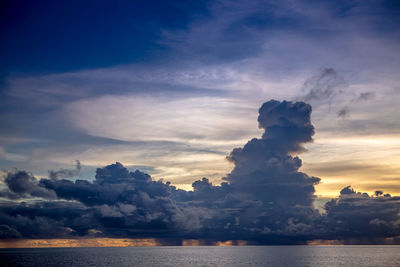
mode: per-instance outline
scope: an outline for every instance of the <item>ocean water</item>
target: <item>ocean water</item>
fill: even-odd
[[[228,247],[200,246],[198,247],[117,247],[108,248],[104,247],[98,248],[47,248],[25,249],[0,249],[0,266],[129,266],[314,266],[318,267],[331,266],[400,266],[400,246],[248,246]]]

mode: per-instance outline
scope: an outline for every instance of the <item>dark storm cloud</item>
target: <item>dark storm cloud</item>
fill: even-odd
[[[327,232],[327,238],[334,239],[350,239],[361,240],[358,242],[373,243],[378,242],[385,238],[394,237],[400,235],[400,197],[393,197],[389,194],[385,194],[381,191],[376,191],[374,196],[370,196],[366,193],[361,193],[355,191],[349,186],[342,189],[338,199],[334,199],[326,203],[325,208],[327,213],[324,219],[324,227]]]
[[[258,118],[259,125],[266,130],[261,139],[253,139],[246,144],[243,148],[234,149],[228,159],[235,163],[235,167],[229,175],[225,178],[233,186],[239,186],[241,191],[246,188],[251,193],[259,192],[257,199],[264,199],[265,203],[271,202],[275,205],[289,206],[294,203],[310,207],[312,203],[314,190],[313,185],[318,183],[320,179],[315,177],[309,177],[305,174],[298,171],[302,164],[300,159],[289,155],[290,152],[298,152],[302,150],[302,143],[310,142],[314,133],[314,128],[310,122],[311,106],[300,102],[293,103],[287,102],[269,101],[260,108],[260,114]],[[296,200],[290,198],[296,191]]]
[[[312,109],[310,105],[300,102],[293,103],[285,101],[281,102],[272,100],[263,104],[259,111],[259,115],[258,120],[260,128],[265,130],[261,140],[265,140],[269,143],[268,145],[272,147],[273,143],[279,145],[273,149],[284,154],[290,152],[297,152],[302,150],[302,145],[303,143],[312,141],[312,137],[314,134],[314,128],[310,121],[310,117]]]
[[[91,227],[96,225],[90,210],[80,203],[60,201],[37,201],[39,202],[2,203],[0,211],[0,220],[4,226],[0,228],[3,232],[0,233],[4,235],[14,233],[17,237],[32,238],[56,238],[86,235]],[[4,238],[11,238],[10,236]]]
[[[0,225],[0,239],[15,238],[21,237],[20,233],[19,233],[14,229],[7,225]]]
[[[39,197],[48,199],[56,198],[55,193],[44,188],[39,185],[38,180],[29,173],[25,171],[17,171],[13,173],[8,173],[4,180],[4,182],[7,186],[9,190],[0,191],[0,196],[2,197],[6,196],[11,199],[21,198],[28,197]]]
[[[342,190],[339,198],[332,200],[325,205],[326,214],[321,214],[312,206],[316,197],[314,186],[321,180],[298,171],[303,162],[294,153],[304,151],[303,144],[312,141],[314,130],[310,120],[311,106],[302,102],[282,102],[271,100],[261,106],[258,119],[259,126],[265,130],[261,138],[254,138],[241,148],[235,148],[227,158],[235,164],[231,173],[224,177],[225,182],[216,187],[206,178],[193,182],[193,191],[178,190],[168,182],[155,181],[147,174],[140,171],[130,171],[118,162],[97,170],[93,182],[78,179],[74,181],[62,178],[71,174],[64,170],[49,178],[37,179],[23,170],[8,174],[4,179],[5,187],[0,196],[9,200],[0,205],[0,237],[5,238],[48,238],[85,236],[120,237],[149,237],[162,239],[165,244],[181,244],[182,239],[201,239],[211,243],[217,240],[245,240],[259,244],[302,244],[314,239],[338,239],[347,240],[367,237],[371,240],[399,235],[399,199],[377,191],[374,197],[354,192],[349,186]],[[25,202],[18,203],[10,200],[25,198]]]

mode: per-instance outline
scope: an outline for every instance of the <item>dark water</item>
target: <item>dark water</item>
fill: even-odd
[[[246,246],[242,247],[139,247],[117,248],[49,248],[27,249],[0,249],[0,266],[119,266],[239,266],[316,266],[320,267],[327,266],[400,266],[400,246]]]

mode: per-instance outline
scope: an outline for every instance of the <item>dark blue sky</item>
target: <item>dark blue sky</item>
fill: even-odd
[[[2,78],[9,74],[50,73],[111,66],[120,64],[139,63],[146,63],[174,58],[175,51],[163,42],[163,31],[188,30],[194,21],[208,21],[218,14],[209,11],[214,3],[210,1],[44,1],[18,1],[2,1],[0,12],[0,53],[1,61],[0,66]],[[292,10],[289,2],[276,3],[267,1],[257,1],[257,8],[229,25],[225,28],[217,43],[211,45],[218,52],[212,56],[220,59],[234,59],[244,53],[248,55],[258,51],[260,43],[254,40],[254,30],[288,30],[301,32],[313,38],[329,38],[337,29],[318,28],[312,16]],[[378,34],[392,34],[399,27],[399,1],[322,1],[301,1],[303,5],[309,6],[313,9],[326,9],[333,18],[344,19],[355,16],[360,19],[373,17],[372,25],[363,25]],[[240,6],[240,1],[233,1],[222,9],[233,9]],[[220,45],[224,48],[228,42],[228,51],[220,50]]]
[[[208,12],[206,1],[66,1],[2,1],[1,8],[0,25],[1,41],[1,68],[3,76],[10,73],[42,73],[68,71],[89,68],[105,67],[115,65],[156,60],[158,55],[164,55],[168,53],[167,48],[159,43],[162,30],[185,29],[195,16],[206,17]]]

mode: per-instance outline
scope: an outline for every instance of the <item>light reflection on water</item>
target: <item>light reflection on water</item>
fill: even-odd
[[[316,266],[320,267],[327,266],[400,266],[400,246],[251,246],[229,247],[200,247],[158,247],[84,248],[50,248],[28,249],[0,249],[0,266]]]

